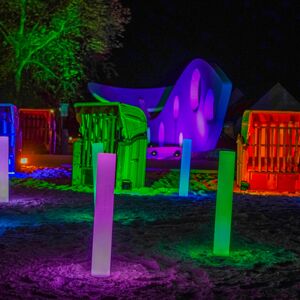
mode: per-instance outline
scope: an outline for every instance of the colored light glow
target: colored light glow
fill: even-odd
[[[103,143],[93,143],[92,146],[92,155],[93,173],[93,177],[94,195],[94,204],[96,200],[96,188],[97,170],[97,158],[99,153],[103,153],[104,152],[104,148]]]
[[[209,89],[206,95],[204,105],[204,116],[206,120],[213,120],[214,116],[214,98],[213,91],[210,89]]]
[[[9,141],[8,137],[4,136],[0,136],[0,158],[1,156],[0,163],[0,202],[8,202],[9,198],[9,183],[8,168],[9,148]]]
[[[230,251],[231,222],[232,218],[232,202],[233,190],[234,178],[235,156],[235,151],[220,151],[219,156],[218,178],[218,182],[216,202],[215,226],[213,251],[214,255],[221,256],[228,256]]]
[[[190,139],[184,139],[183,142],[181,164],[180,172],[179,191],[179,196],[184,196],[184,197],[188,196],[189,188],[190,168],[191,156],[192,144],[192,140]]]
[[[113,218],[114,196],[115,175],[116,165],[116,154],[106,153],[100,153],[98,156],[97,166],[96,197],[94,216],[93,241],[92,254],[92,265],[91,274],[94,276],[110,276],[111,258],[112,236]]]
[[[202,139],[203,138],[206,136],[207,132],[205,118],[204,120],[203,114],[201,110],[200,109],[197,113],[197,126],[198,132]]]
[[[69,103],[61,103],[60,106],[60,110],[59,108],[61,116],[62,117],[67,117],[68,115],[69,107]]]
[[[183,134],[184,133],[180,132],[179,137],[179,146],[182,146],[183,140]]]
[[[29,158],[23,157],[20,159],[20,163],[23,164],[28,164],[28,159]]]
[[[200,77],[200,73],[198,69],[195,69],[192,74],[190,89],[190,96],[191,106],[192,110],[196,110],[198,108],[199,102],[199,91]]]
[[[161,148],[164,144],[165,136],[165,129],[164,124],[162,121],[159,126],[159,135],[158,139],[159,141],[159,145]]]
[[[179,108],[180,110],[179,102],[179,98],[177,95],[174,99],[173,108],[173,115],[174,119],[177,119],[179,115]]]

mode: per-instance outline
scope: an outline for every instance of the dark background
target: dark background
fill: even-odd
[[[112,59],[120,76],[101,82],[114,85],[133,87],[154,87],[174,84],[186,65],[194,58],[201,58],[218,64],[232,81],[234,86],[240,88],[247,97],[258,98],[270,89],[276,82],[280,82],[287,90],[299,100],[300,75],[299,70],[299,49],[298,44],[300,33],[297,25],[299,21],[300,1],[239,1],[163,0],[159,1],[143,0],[122,0],[123,4],[131,9],[132,19],[125,32],[123,42],[123,48],[114,50]]]

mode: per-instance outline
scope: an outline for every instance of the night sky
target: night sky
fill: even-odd
[[[202,58],[218,64],[232,81],[234,86],[240,88],[247,97],[259,98],[278,81],[292,94],[300,100],[299,49],[296,44],[300,34],[296,27],[297,21],[300,21],[300,1],[215,1],[187,0],[183,1],[171,0],[154,1],[138,0],[122,0],[123,4],[131,9],[132,19],[126,30],[122,49],[115,50],[112,57],[120,76],[103,82],[114,85],[133,87],[153,87],[162,86],[174,83],[185,67],[194,58]]]

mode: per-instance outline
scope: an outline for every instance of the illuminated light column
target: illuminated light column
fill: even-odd
[[[147,127],[147,140],[149,144],[151,141],[151,132],[150,127]]]
[[[0,139],[0,202],[8,202],[9,200],[9,180],[8,171],[9,147],[9,140],[7,136],[1,136]]]
[[[97,157],[99,153],[103,153],[104,152],[104,148],[103,143],[93,143],[92,146],[92,159],[93,177],[94,195],[94,203],[95,205],[96,197],[96,186],[97,168]]]
[[[179,192],[179,196],[188,196],[189,188],[190,167],[191,160],[192,140],[190,139],[185,139],[183,140],[182,153],[181,164],[180,173]]]
[[[116,154],[106,153],[99,153],[98,157],[97,178],[96,183],[96,199],[94,215],[93,241],[92,254],[92,267],[91,274],[94,276],[110,276],[111,257],[112,237],[113,218],[114,196],[116,161]]]
[[[221,256],[228,256],[230,251],[231,222],[232,218],[232,204],[233,192],[234,178],[235,156],[235,151],[220,151],[219,156],[218,181],[216,203],[215,226],[213,251],[214,255]]]

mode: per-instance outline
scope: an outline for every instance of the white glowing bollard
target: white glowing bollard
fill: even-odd
[[[94,215],[93,241],[92,254],[92,267],[91,274],[94,276],[109,276],[110,274],[111,259],[112,237],[113,220],[114,198],[115,175],[116,165],[116,154],[106,153],[100,153],[98,156],[98,161],[96,187],[96,199]]]
[[[185,139],[183,140],[182,153],[181,164],[180,173],[179,192],[179,196],[188,196],[189,188],[190,168],[191,158],[192,144],[192,140],[190,139]]]
[[[9,149],[9,140],[7,136],[1,136],[0,139],[0,202],[8,202],[9,198],[9,182],[8,169]]]
[[[98,155],[99,153],[103,153],[104,149],[103,143],[93,143],[92,146],[92,159],[93,177],[94,195],[94,204],[96,200],[96,187],[97,169],[97,161]]]

